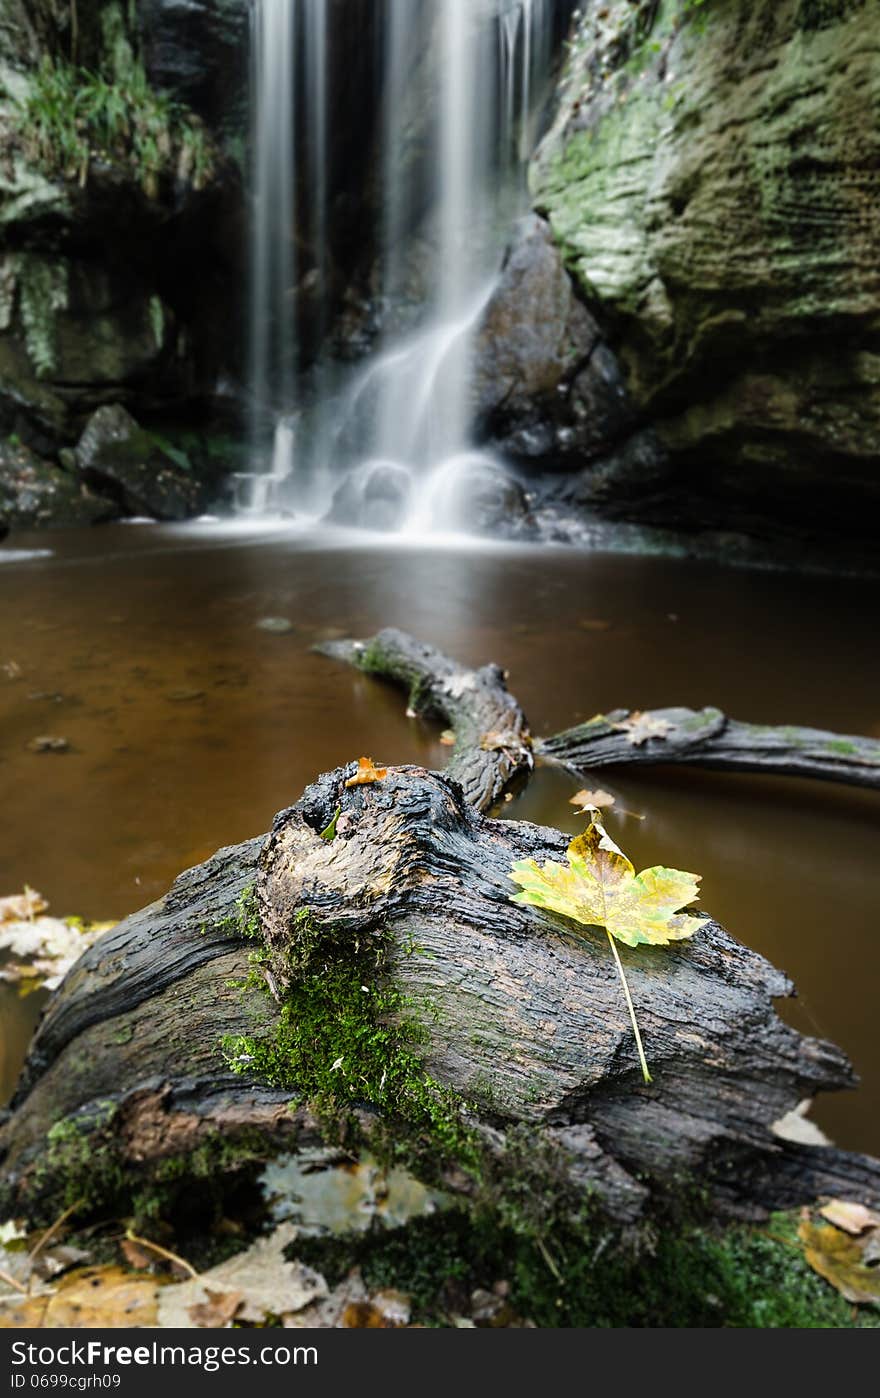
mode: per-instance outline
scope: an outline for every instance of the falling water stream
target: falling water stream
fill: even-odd
[[[376,273],[378,302],[384,309],[384,327],[375,351],[357,371],[340,377],[319,360],[306,403],[302,399],[304,283],[309,278],[310,334],[320,345],[328,329],[329,164],[336,113],[327,76],[335,39],[328,25],[327,0],[254,0],[252,36],[254,129],[250,373],[254,421],[252,471],[239,478],[238,505],[244,512],[326,514],[343,482],[359,524],[415,530],[458,524],[462,496],[455,483],[479,466],[499,467],[472,446],[469,389],[472,336],[494,285],[514,216],[522,210],[525,164],[532,149],[552,67],[555,27],[565,2],[538,0],[381,0],[377,53],[381,99]],[[377,482],[384,510],[371,516],[367,503]],[[297,249],[306,237],[310,245],[305,277]],[[265,426],[267,412],[276,422],[270,448]],[[368,237],[369,211],[363,211],[364,237]]]

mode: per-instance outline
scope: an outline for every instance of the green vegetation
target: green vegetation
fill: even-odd
[[[96,1103],[88,1112],[60,1120],[49,1131],[45,1148],[27,1181],[29,1218],[35,1225],[51,1224],[63,1210],[74,1209],[78,1222],[115,1216],[133,1218],[139,1228],[156,1221],[178,1224],[183,1231],[213,1224],[239,1183],[250,1186],[271,1151],[260,1131],[251,1128],[229,1133],[208,1128],[193,1141],[191,1150],[162,1157],[140,1167],[122,1156],[117,1131],[117,1106],[111,1101]],[[0,1217],[15,1210],[15,1201],[0,1199]]]
[[[766,1230],[736,1226],[717,1231],[675,1224],[628,1248],[594,1220],[572,1221],[538,1237],[506,1227],[495,1215],[458,1209],[415,1220],[406,1229],[327,1239],[298,1239],[295,1251],[299,1259],[318,1268],[332,1285],[356,1263],[369,1289],[392,1286],[413,1296],[415,1322],[448,1325],[458,1297],[463,1308],[474,1289],[488,1290],[502,1280],[510,1285],[509,1304],[516,1315],[542,1327],[614,1327],[879,1328],[880,1313],[852,1307],[808,1267],[797,1241],[797,1218],[778,1214]]]
[[[171,176],[190,181],[197,189],[205,185],[212,174],[214,158],[206,132],[196,117],[166,94],[153,90],[141,63],[132,59],[127,69],[110,79],[82,68],[46,57],[31,79],[28,94],[18,106],[16,126],[27,157],[49,174],[86,183],[92,163],[96,160],[129,167],[149,197],[157,197],[162,177]]]
[[[464,1118],[464,1105],[455,1093],[433,1079],[423,1068],[421,1049],[430,1037],[414,1003],[395,985],[391,972],[392,949],[380,931],[359,942],[348,930],[303,909],[298,912],[284,967],[273,966],[286,987],[280,1015],[270,1034],[261,1037],[227,1036],[221,1045],[228,1064],[235,1072],[252,1074],[271,1085],[288,1089],[320,1117],[330,1136],[357,1136],[356,1109],[367,1107],[382,1114],[370,1143],[387,1158],[416,1159],[422,1156],[434,1166],[452,1159],[475,1170],[479,1152]],[[264,947],[252,954],[252,984],[261,985],[274,958]]]

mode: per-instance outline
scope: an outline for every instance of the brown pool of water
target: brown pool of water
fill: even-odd
[[[50,899],[53,912],[99,919],[122,916],[161,895],[178,872],[217,849],[263,831],[317,773],[366,753],[385,762],[443,766],[448,756],[434,727],[405,717],[403,695],[313,654],[318,639],[399,625],[476,665],[492,658],[505,666],[536,732],[544,734],[609,708],[713,704],[752,722],[801,724],[880,736],[880,655],[872,640],[880,593],[876,584],[733,571],[683,561],[507,547],[437,549],[276,533],[227,535],[205,530],[120,527],[16,539],[16,547],[50,548],[48,558],[0,563],[0,816],[0,895],[30,884]],[[661,862],[703,873],[703,904],[736,936],[788,971],[800,994],[783,1011],[799,1028],[834,1039],[848,1051],[863,1079],[859,1091],[822,1098],[813,1115],[842,1146],[880,1152],[880,1048],[875,1023],[880,947],[875,920],[880,796],[816,783],[656,768],[607,771],[595,779],[646,820],[610,813],[608,827],[638,865]],[[504,814],[578,829],[568,798],[577,783],[546,769]],[[10,1091],[39,1007],[0,988],[0,1099]],[[46,734],[67,739],[67,752],[33,752],[28,744]],[[286,632],[259,629],[268,616],[291,622]]]

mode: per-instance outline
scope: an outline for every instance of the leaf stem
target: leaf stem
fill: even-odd
[[[630,992],[623,966],[612,933],[605,928],[623,988],[633,1029],[644,1080],[646,1084],[651,1084],[652,1080],[649,1070]]]
[[[137,1234],[130,1227],[126,1229],[126,1239],[138,1245],[155,1253],[159,1256],[177,1265],[189,1274],[191,1278],[195,1279],[199,1277],[198,1271],[188,1262],[177,1254]]]

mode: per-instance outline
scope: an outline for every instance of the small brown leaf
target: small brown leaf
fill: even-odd
[[[665,739],[672,730],[673,726],[669,721],[658,717],[650,713],[639,711],[632,711],[625,720],[613,723],[611,728],[627,733],[628,741],[632,746],[641,746],[651,738]]]
[[[243,1292],[215,1292],[205,1287],[206,1300],[188,1307],[188,1313],[195,1326],[202,1328],[221,1329],[230,1326],[244,1299]]]
[[[601,789],[594,791],[582,790],[570,799],[570,804],[586,812],[592,809],[609,808],[615,806],[615,797],[606,791]]]
[[[384,780],[387,776],[387,768],[376,766],[372,758],[360,757],[358,765],[358,771],[356,775],[346,781],[345,786],[349,788],[372,784]]]
[[[531,750],[531,738],[527,732],[518,733],[513,730],[492,730],[481,736],[480,746],[483,751],[504,751],[522,754]]]
[[[147,1270],[156,1264],[157,1256],[130,1239],[124,1237],[120,1242],[120,1248],[129,1266],[136,1270]]]
[[[455,746],[456,738],[454,731],[450,730],[445,730],[440,736],[439,742],[445,746]]]
[[[409,1296],[391,1289],[377,1292],[366,1301],[353,1301],[347,1304],[342,1313],[340,1324],[341,1328],[405,1328],[409,1324],[411,1316],[411,1304]]]

